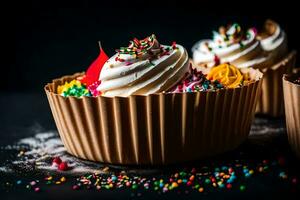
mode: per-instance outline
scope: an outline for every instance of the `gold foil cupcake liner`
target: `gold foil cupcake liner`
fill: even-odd
[[[284,106],[283,95],[282,78],[283,74],[291,73],[295,65],[296,59],[296,51],[293,51],[286,56],[286,57],[276,64],[271,67],[268,67],[261,70],[264,74],[262,86],[262,95],[260,96],[256,110],[256,113],[263,114],[274,117],[278,117],[284,114]]]
[[[284,100],[285,108],[286,126],[288,135],[288,139],[292,149],[296,152],[296,153],[300,158],[300,102],[300,85],[291,82],[292,78],[296,77],[296,73],[291,75],[284,75],[283,78],[283,82]],[[300,73],[298,73],[298,78],[300,75]]]
[[[57,128],[64,145],[69,153],[80,158],[107,163],[131,165],[132,164],[161,165],[194,160],[228,151],[237,147],[247,138],[255,112],[256,103],[259,97],[262,83],[261,79],[241,88],[220,90],[215,92],[173,93],[163,93],[144,96],[114,97],[84,97],[80,98],[72,97],[66,97],[56,94],[57,86],[80,75],[76,74],[58,79],[46,85],[45,89]]]

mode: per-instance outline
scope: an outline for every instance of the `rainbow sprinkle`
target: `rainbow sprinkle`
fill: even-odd
[[[65,176],[53,175],[48,175],[44,178],[40,180],[18,180],[12,183],[7,182],[6,186],[12,188],[13,184],[19,187],[24,187],[28,190],[36,192],[45,191],[48,189],[44,186],[51,185],[60,185],[68,183],[71,190],[95,190],[99,191],[104,190],[115,190],[119,191],[130,190],[135,195],[140,195],[144,192],[151,191],[160,194],[175,191],[186,194],[194,192],[207,194],[211,192],[225,190],[233,190],[243,192],[249,189],[248,179],[252,177],[263,176],[268,176],[272,177],[274,173],[278,173],[278,181],[283,181],[288,183],[293,187],[297,186],[298,182],[298,178],[294,176],[290,176],[279,166],[284,165],[280,158],[277,160],[262,160],[254,164],[249,165],[241,160],[236,160],[230,164],[224,165],[204,165],[201,167],[195,167],[181,168],[180,172],[174,169],[167,173],[163,173],[160,175],[139,175],[135,173],[128,173],[120,170],[116,172],[111,171],[107,172],[107,169],[101,173],[95,173],[74,177],[66,178]],[[279,171],[274,170],[278,168]]]
[[[128,46],[129,47],[120,47],[120,49],[115,50],[118,54],[114,61],[125,62],[126,67],[127,66],[133,64],[122,58],[121,59],[122,55],[129,55],[134,59],[139,58],[147,54],[150,56],[150,60],[153,59],[161,57],[166,55],[170,55],[170,51],[175,50],[178,48],[175,41],[170,45],[172,46],[164,46],[160,45],[156,39],[156,36],[153,34],[145,39],[139,40],[136,38],[133,39]]]
[[[217,80],[212,81],[212,80],[207,79],[205,75],[200,71],[197,71],[197,69],[193,69],[191,65],[190,66],[190,72],[185,79],[178,84],[177,84],[175,88],[171,89],[171,93],[193,92],[206,91],[216,91],[216,90],[224,88],[224,86]]]
[[[65,82],[64,85],[58,86],[57,89],[57,93],[65,97],[72,96],[77,97],[88,96],[92,96],[92,95],[89,91],[86,86],[79,81],[77,80],[73,80],[70,82]]]

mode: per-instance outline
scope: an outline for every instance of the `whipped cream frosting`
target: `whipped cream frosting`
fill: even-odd
[[[256,29],[252,28],[244,32],[239,25],[236,23],[227,28],[221,27],[218,32],[213,31],[213,39],[208,39],[202,40],[198,42],[194,45],[192,49],[193,55],[193,62],[199,66],[212,67],[220,63],[224,63],[229,62],[238,67],[239,68],[244,68],[249,67],[260,68],[265,66],[265,62],[269,59],[262,47],[259,40],[256,39],[257,33]]]
[[[101,83],[96,90],[101,91],[103,96],[121,96],[125,97],[131,95],[146,95],[166,91],[172,87],[188,73],[189,69],[189,63],[187,51],[180,45],[173,43],[172,46],[160,45],[154,34],[142,40],[133,39],[128,47],[121,47],[120,50],[105,63],[100,74],[99,79]]]
[[[261,44],[264,50],[267,51],[272,59],[276,58],[280,58],[285,55],[286,55],[288,50],[286,33],[285,33],[277,23],[271,20],[267,20],[264,25],[264,29],[259,33],[257,38],[261,41]]]

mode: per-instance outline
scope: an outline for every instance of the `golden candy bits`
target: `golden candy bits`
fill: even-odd
[[[225,63],[217,66],[211,69],[212,70],[208,73],[207,78],[211,80],[217,80],[223,85],[228,88],[235,88],[239,86],[243,81],[244,78],[239,69],[234,66],[227,63]]]

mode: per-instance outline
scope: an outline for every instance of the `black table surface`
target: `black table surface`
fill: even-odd
[[[286,132],[275,136],[256,140],[249,139],[236,150],[211,158],[204,160],[163,167],[158,168],[160,169],[159,177],[168,177],[168,173],[180,169],[184,166],[200,166],[204,164],[215,162],[224,163],[237,159],[241,159],[250,165],[261,160],[277,160],[279,156],[284,158],[284,162],[283,166],[278,166],[274,168],[273,172],[266,175],[257,175],[247,181],[247,189],[242,192],[238,190],[213,190],[207,193],[191,192],[187,194],[173,191],[163,194],[159,194],[151,190],[145,192],[139,196],[135,195],[129,190],[103,190],[99,191],[86,189],[77,191],[72,190],[72,183],[70,182],[60,186],[50,186],[45,190],[38,193],[23,188],[7,187],[6,183],[12,183],[21,178],[28,177],[42,178],[46,175],[40,172],[20,173],[10,173],[0,172],[0,199],[40,198],[47,199],[61,198],[68,199],[78,199],[95,197],[103,199],[119,199],[117,198],[129,199],[133,198],[138,199],[235,199],[251,199],[255,198],[262,199],[276,198],[298,199],[294,195],[300,194],[299,184],[293,185],[288,181],[279,180],[278,173],[282,169],[291,177],[300,177],[300,167],[299,161],[290,149],[287,138]],[[0,146],[4,146],[12,144],[19,139],[30,136],[34,134],[33,129],[46,130],[56,130],[56,129],[45,94],[29,93],[11,93],[9,94],[1,94],[0,99],[1,112],[0,119]],[[277,119],[267,119],[269,123],[275,126],[284,126],[284,117]],[[1,151],[0,158],[3,161],[9,158],[5,151]],[[72,179],[75,175],[67,175],[66,179]],[[149,167],[141,170],[146,172]]]

